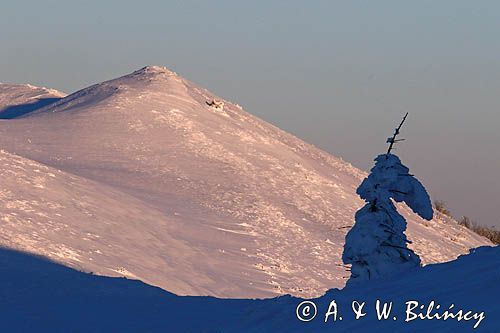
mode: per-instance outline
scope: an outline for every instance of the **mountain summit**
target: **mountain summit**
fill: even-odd
[[[2,146],[0,173],[5,181],[0,194],[1,219],[0,244],[10,247],[43,255],[69,266],[99,274],[136,278],[178,294],[230,297],[263,297],[286,293],[307,297],[321,295],[326,289],[344,286],[347,274],[342,264],[341,255],[346,233],[353,224],[354,214],[363,204],[354,192],[366,174],[347,163],[245,112],[240,106],[220,98],[163,67],[148,66],[130,74],[83,89],[14,120],[0,120],[0,138]],[[445,216],[425,222],[407,209],[400,211],[408,221],[408,238],[413,242],[411,248],[427,263],[451,260],[471,248],[490,243]]]

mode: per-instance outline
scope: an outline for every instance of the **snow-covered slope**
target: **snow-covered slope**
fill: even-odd
[[[32,237],[35,230],[27,228],[23,223],[16,223],[7,230],[2,224],[0,231],[3,244],[48,255],[70,266],[105,274],[114,269],[178,294],[211,295],[226,297],[260,297],[286,293],[307,297],[319,295],[329,288],[344,286],[348,273],[342,265],[341,254],[346,232],[353,223],[354,213],[363,203],[354,192],[366,173],[245,112],[239,106],[225,100],[223,111],[207,104],[218,97],[162,67],[146,67],[131,74],[84,89],[18,119],[0,121],[0,138],[6,159],[31,160],[46,166],[56,175],[59,169],[65,175],[93,185],[83,195],[72,187],[67,188],[66,196],[58,197],[59,188],[54,188],[52,202],[63,206],[87,198],[92,204],[91,218],[84,225],[80,220],[82,210],[59,212],[67,227],[37,232],[38,246],[30,246],[31,239],[7,243],[14,234]],[[408,235],[414,249],[426,263],[452,260],[470,248],[490,243],[446,218],[425,222],[403,207],[402,211],[408,221]],[[36,221],[46,212],[38,205],[22,212],[22,206],[14,205],[10,211],[1,210],[2,216],[17,214]],[[12,200],[21,200],[18,193],[30,193],[33,183],[16,183],[11,179]],[[78,255],[78,261],[55,254],[58,246]],[[82,225],[93,236],[92,247],[81,236]],[[125,229],[102,228],[102,220]],[[8,175],[14,167],[4,164],[2,168]],[[127,254],[121,255],[114,248],[127,248]],[[2,206],[9,202],[2,198]],[[96,251],[109,255],[95,255]]]
[[[179,333],[190,332],[262,333],[283,332],[460,332],[497,333],[500,326],[500,304],[496,296],[500,293],[500,247],[478,249],[471,254],[445,264],[429,265],[424,268],[386,279],[372,280],[362,285],[342,290],[332,290],[322,297],[312,300],[317,306],[316,318],[309,322],[298,321],[295,308],[304,300],[288,296],[263,300],[248,300],[220,299],[209,297],[180,297],[137,281],[126,279],[102,277],[84,273],[27,254],[5,249],[0,249],[0,307],[0,331],[12,333],[21,332],[171,332]],[[484,311],[484,319],[473,329],[478,320],[414,320],[406,323],[405,302],[415,300],[427,306],[433,299],[442,309],[434,309],[431,313],[442,313],[454,303],[453,314],[461,309],[479,314]],[[375,312],[376,299],[394,303],[388,320],[378,321]],[[363,309],[367,315],[356,321],[350,305],[353,300],[366,303]],[[337,322],[330,315],[328,323],[324,322],[325,314],[332,299],[338,304]]]
[[[330,290],[322,297],[312,300],[317,309],[316,317],[308,322],[299,321],[295,311],[302,300],[289,297],[283,297],[275,300],[251,305],[237,317],[232,319],[233,323],[226,331],[231,332],[405,332],[498,332],[500,328],[500,303],[497,296],[500,292],[500,246],[476,249],[452,262],[429,265],[423,268],[377,280],[373,280],[340,290]],[[378,320],[376,310],[376,300],[389,304],[392,301],[392,311],[386,320]],[[352,301],[365,302],[363,309],[365,316],[356,320],[352,307]],[[333,299],[337,304],[337,320],[333,321],[334,316],[330,315],[326,324],[325,316]],[[445,310],[457,316],[444,319]],[[411,301],[419,303],[417,307],[406,303]],[[415,318],[416,314],[425,318]],[[484,318],[479,320],[482,312]],[[304,320],[310,318],[302,315]]]
[[[125,276],[131,278],[140,278],[144,281],[183,293],[205,292],[197,287],[201,281],[210,281],[212,277],[211,265],[215,263],[207,256],[175,236],[175,229],[184,222],[178,217],[169,217],[156,209],[133,197],[110,187],[0,150],[0,176],[3,184],[0,189],[1,233],[0,243],[5,247],[38,254],[81,270],[111,276]],[[188,279],[182,274],[173,274],[177,271],[192,273],[192,279]],[[140,272],[139,276],[128,270],[133,266],[135,272]],[[240,268],[237,263],[232,263],[234,268]]]
[[[65,94],[56,90],[42,87],[38,87],[27,84],[25,85],[0,83],[0,119],[7,119],[21,116],[34,111],[42,107],[55,102],[56,101],[65,96]]]

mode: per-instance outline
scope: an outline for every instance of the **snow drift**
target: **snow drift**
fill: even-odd
[[[198,332],[254,332],[258,333],[277,332],[466,332],[497,332],[500,325],[500,304],[496,297],[500,292],[500,247],[491,248],[483,247],[450,263],[430,265],[418,270],[386,279],[369,281],[365,284],[342,290],[331,290],[321,297],[313,300],[317,307],[316,317],[310,322],[299,321],[296,316],[296,307],[304,300],[288,296],[265,300],[221,299],[210,297],[181,297],[137,281],[127,279],[103,277],[80,272],[35,256],[7,249],[0,249],[0,289],[0,331],[5,332],[124,332]],[[405,323],[404,302],[415,300],[422,304],[429,304],[433,300],[446,310],[453,302],[456,311],[463,309],[484,312],[485,316],[477,328],[473,330],[476,320],[413,320]],[[388,320],[377,321],[374,305],[377,298],[394,304]],[[342,320],[324,322],[325,314],[332,299],[336,301]],[[366,303],[366,316],[356,321],[349,305],[354,300]]]

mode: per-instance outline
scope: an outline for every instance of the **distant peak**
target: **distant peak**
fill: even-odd
[[[165,67],[161,66],[146,66],[134,72],[133,74],[172,74],[175,73],[171,71]]]
[[[30,84],[4,83],[0,82],[0,89],[10,89],[18,94],[25,94],[27,93],[38,94],[34,97],[38,97],[42,94],[52,95],[55,97],[63,97],[67,95],[66,93],[53,89],[41,86],[37,86]],[[4,91],[5,94],[5,90]]]

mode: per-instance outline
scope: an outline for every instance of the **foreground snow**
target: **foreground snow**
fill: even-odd
[[[0,250],[0,332],[163,332],[260,332],[492,332],[498,332],[500,325],[500,304],[497,299],[500,292],[500,247],[482,247],[452,262],[432,265],[387,279],[370,282],[341,290],[332,290],[319,299],[314,299],[318,312],[316,318],[308,323],[296,319],[296,307],[304,300],[287,296],[264,300],[253,300],[219,299],[211,297],[178,296],[141,282],[119,278],[102,277],[83,273],[27,254],[5,249]],[[405,302],[411,300],[427,305],[433,300],[441,305],[441,313],[453,303],[455,313],[460,309],[479,313],[484,312],[484,319],[473,329],[478,320],[413,320],[405,323]],[[392,313],[387,321],[377,321],[374,307],[376,299],[394,302]],[[333,316],[324,324],[325,314],[332,299],[337,302],[339,314],[344,320],[333,322]],[[366,316],[356,321],[350,307],[353,300],[365,303]]]
[[[261,326],[263,332],[271,328],[281,331],[280,327],[287,327],[286,332],[319,332],[323,331],[340,332],[473,332],[475,324],[477,332],[498,332],[500,328],[500,303],[497,298],[500,293],[500,247],[483,247],[471,250],[471,254],[461,256],[457,260],[447,263],[431,265],[382,279],[352,285],[342,290],[331,290],[317,300],[313,300],[318,310],[316,318],[310,322],[296,324],[295,315],[289,315],[283,310],[275,314],[278,319],[270,326]],[[387,320],[378,320],[376,312],[376,303],[378,299],[382,304],[392,302],[392,311]],[[366,302],[364,309],[367,315],[358,320],[354,320],[354,314],[351,308],[353,301]],[[328,316],[328,323],[323,322],[332,299],[338,304],[338,314],[337,321],[333,322],[333,316]],[[446,310],[455,315],[457,319],[429,319],[430,317],[443,316]],[[467,317],[471,318],[474,312],[474,319],[457,321],[461,309],[463,314],[471,310]],[[283,302],[289,305],[297,305],[298,300],[290,299]],[[417,308],[412,309],[414,302],[418,302]],[[416,319],[415,315],[425,317],[425,319]],[[434,301],[434,310],[430,310],[432,301]],[[484,320],[479,320],[479,316],[484,316]],[[425,316],[428,310],[431,316]],[[257,333],[259,325],[254,327]],[[343,315],[343,321],[338,319]],[[281,309],[286,309],[285,305]]]

